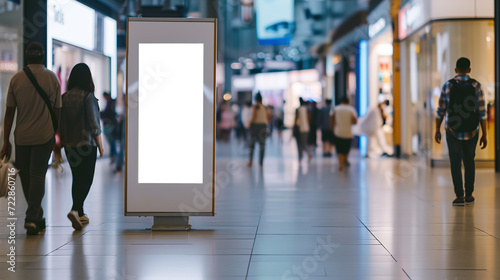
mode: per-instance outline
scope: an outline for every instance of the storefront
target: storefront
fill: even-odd
[[[369,63],[369,50],[367,34],[366,15],[364,15],[361,20],[357,21],[346,29],[350,30],[347,34],[336,40],[330,49],[329,56],[331,58],[326,60],[326,65],[327,73],[333,72],[333,101],[334,105],[339,105],[341,97],[347,97],[351,105],[355,107],[359,117],[366,115],[369,104],[369,89],[368,85]],[[367,152],[367,141],[366,136],[356,137],[353,145],[359,147],[361,156],[365,156]],[[355,134],[360,135],[359,130]],[[331,37],[336,37],[335,34]]]
[[[253,92],[253,96],[258,92],[260,92],[263,98],[263,103],[278,109],[283,107],[283,101],[286,100],[286,93],[289,87],[289,77],[288,72],[282,71],[283,72],[261,73],[255,75],[255,87]],[[287,118],[287,113],[286,109],[288,104],[285,104],[284,112],[285,116],[285,123]]]
[[[368,59],[368,104],[369,110],[379,110],[382,116],[382,128],[377,131],[377,141],[371,141],[369,150],[377,154],[393,154],[393,109],[394,105],[393,98],[393,85],[392,80],[393,58],[393,32],[389,12],[390,8],[390,4],[389,0],[385,0],[375,7],[367,17],[368,21],[369,48]]]
[[[356,57],[355,53],[351,53],[351,47],[348,51],[347,49],[341,50],[333,55],[333,65],[334,73],[333,78],[334,82],[333,89],[334,87],[333,102],[334,105],[338,105],[342,97],[348,97],[354,106],[356,102],[357,79],[356,78]],[[357,47],[352,46],[352,50]],[[347,52],[343,51],[347,50]]]
[[[289,88],[286,92],[285,99],[286,103],[284,105],[285,126],[289,127],[293,127],[295,120],[295,110],[300,106],[299,97],[306,101],[313,101],[320,104],[322,100],[322,86],[319,80],[319,72],[315,69],[309,69],[307,70],[292,71],[288,72]]]
[[[277,110],[283,110],[285,127],[293,127],[295,120],[295,111],[299,106],[299,98],[306,100],[312,100],[318,103],[322,101],[322,86],[319,77],[319,72],[315,69],[306,69],[308,70],[288,71],[268,73],[263,73],[255,75],[255,87],[253,93],[254,95],[258,90],[262,95],[264,104],[272,106]]]
[[[85,5],[74,0],[47,0],[47,44],[46,48],[47,60],[47,68],[55,72],[60,81],[62,94],[66,91],[66,84],[72,67],[78,63],[86,63],[90,68],[95,86],[95,95],[99,100],[101,109],[105,107],[105,100],[102,96],[103,92],[110,92],[113,98],[117,98],[117,48],[116,42],[117,24],[115,20]]]
[[[237,102],[240,107],[243,107],[245,103],[249,102],[253,102],[253,96],[252,94],[254,90],[255,86],[255,76],[232,76],[232,81],[231,86],[232,84],[231,92],[233,96],[233,102]]]
[[[448,160],[448,151],[445,137],[441,145],[434,142],[436,110],[442,85],[455,75],[455,64],[457,59],[461,57],[468,57],[471,61],[471,76],[481,83],[488,105],[488,147],[482,151],[478,146],[476,154],[476,161],[479,166],[493,166],[495,156],[494,149],[495,124],[494,119],[494,39],[493,1],[468,1],[460,5],[455,5],[454,1],[441,1],[432,5],[428,1],[420,0],[413,0],[402,6],[399,15],[400,22],[399,29],[399,38],[401,42],[401,100],[402,112],[406,112],[401,115],[402,141],[401,145],[402,153],[408,155],[417,154],[428,159],[432,166],[447,164]]]

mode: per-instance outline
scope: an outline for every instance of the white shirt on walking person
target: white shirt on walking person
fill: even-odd
[[[355,109],[351,106],[346,104],[341,104],[336,106],[333,111],[335,123],[334,124],[334,135],[340,138],[349,139],[353,138],[352,129],[353,121],[351,120],[356,120],[357,113]]]
[[[245,105],[242,110],[241,115],[241,120],[243,125],[245,129],[249,129],[250,127],[250,123],[252,116],[252,108],[251,106],[247,106]]]

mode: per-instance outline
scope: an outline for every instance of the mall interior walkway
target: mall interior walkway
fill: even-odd
[[[22,193],[18,192],[16,209],[19,220],[16,238],[16,273],[7,271],[8,238],[6,200],[0,199],[0,279],[62,279],[66,280],[87,279],[154,280],[167,279],[206,280],[345,279],[349,280],[430,279],[500,279],[500,177],[490,169],[478,169],[476,182],[475,206],[451,207],[453,196],[451,177],[447,168],[429,169],[423,162],[388,158],[366,159],[351,155],[351,166],[343,172],[338,172],[335,158],[314,157],[310,163],[297,163],[295,145],[286,135],[282,146],[275,140],[269,143],[264,168],[246,166],[245,148],[234,141],[229,144],[217,144],[217,173],[233,170],[218,189],[215,217],[193,217],[189,220],[194,229],[188,232],[153,232],[149,229],[153,222],[151,217],[123,217],[124,174],[114,174],[107,158],[98,160],[96,178],[85,208],[91,222],[81,231],[74,231],[66,216],[71,206],[70,186],[71,176],[69,167],[65,164],[63,173],[50,169],[47,179],[47,189],[44,202],[48,227],[42,236],[26,236],[21,222],[24,218],[25,205]]]

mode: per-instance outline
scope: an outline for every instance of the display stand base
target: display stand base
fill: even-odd
[[[152,226],[152,230],[155,231],[187,231],[191,230],[191,226],[189,223],[189,217],[187,216],[154,216],[154,225]]]

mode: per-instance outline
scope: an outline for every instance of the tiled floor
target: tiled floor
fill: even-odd
[[[453,193],[448,169],[429,169],[421,162],[385,158],[377,159],[361,159],[353,155],[350,159],[352,166],[343,172],[338,173],[335,159],[316,157],[310,162],[297,163],[295,145],[285,136],[284,144],[269,143],[264,168],[247,168],[245,151],[240,144],[217,144],[217,170],[225,170],[231,163],[239,166],[222,186],[216,199],[216,217],[191,217],[193,230],[189,232],[151,232],[152,217],[123,217],[123,175],[113,173],[107,159],[98,160],[96,179],[85,207],[91,222],[83,231],[74,232],[66,216],[71,206],[70,186],[71,178],[69,167],[64,165],[64,173],[50,169],[47,179],[47,191],[44,201],[48,227],[44,235],[26,236],[21,224],[26,206],[20,188],[17,194],[16,272],[8,271],[9,236],[6,199],[0,199],[0,279],[81,279],[158,280],[162,279],[215,280],[345,279],[349,280],[428,279],[500,279],[500,176],[487,169],[477,170],[475,206],[451,207]]]

